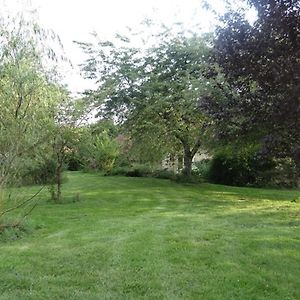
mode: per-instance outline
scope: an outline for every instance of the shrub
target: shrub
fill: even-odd
[[[147,164],[133,164],[129,166],[118,167],[114,168],[110,174],[108,175],[118,175],[132,177],[147,177],[151,176],[153,171],[152,170],[151,166]]]
[[[126,175],[130,169],[130,166],[121,166],[117,167],[113,168],[113,170],[107,175],[117,176],[115,175],[125,176],[126,176]]]
[[[176,174],[172,171],[166,170],[168,169],[165,169],[161,170],[155,170],[152,174],[153,177],[161,179],[166,179],[175,180],[176,176]]]
[[[286,188],[291,188],[299,186],[299,178],[297,173],[297,169],[295,164],[289,157],[284,159],[278,159],[274,160],[274,166],[270,169],[263,172],[259,172],[256,181],[256,185],[260,186],[264,186]]]
[[[194,184],[203,182],[203,179],[199,176],[196,174],[192,173],[191,176],[187,176],[183,174],[176,174],[175,178],[173,179],[178,183],[190,183]]]
[[[258,186],[281,187],[293,187],[297,186],[298,179],[297,176],[296,168],[290,159],[275,160],[271,158],[265,158],[260,155],[252,148],[245,148],[236,152],[224,151],[218,153],[213,157],[208,174],[208,177],[211,182],[221,184],[243,186]]]
[[[174,172],[164,169],[159,169],[153,170],[153,167],[149,164],[133,164],[129,166],[115,167],[110,174],[111,175],[118,175],[132,177],[153,177],[163,179],[175,179],[176,176],[175,176]]]
[[[147,164],[133,164],[131,168],[129,168],[129,169],[125,175],[125,176],[134,177],[146,177],[151,176],[152,172],[152,171],[151,167]]]
[[[106,132],[99,136],[95,139],[94,140],[92,151],[93,155],[97,168],[105,173],[109,173],[112,171],[115,160],[118,155],[119,149],[117,142],[109,137],[107,133]]]
[[[198,183],[203,181],[199,175],[195,172],[193,172],[191,177],[188,177],[184,175],[180,174],[176,174],[172,171],[165,169],[157,169],[153,170],[153,167],[149,164],[133,164],[130,166],[117,167],[113,169],[113,171],[108,175],[118,175],[132,177],[152,177],[162,179],[168,179],[173,180],[177,182],[190,183]]]
[[[209,178],[209,174],[211,166],[211,160],[209,159],[203,159],[203,160],[195,162],[194,161],[193,168],[193,173],[201,178],[205,180],[208,180]]]
[[[240,157],[231,155],[226,153],[219,153],[214,156],[212,160],[211,165],[209,172],[209,180],[214,183],[232,185],[245,185],[254,183],[255,179],[250,169],[249,162],[246,158],[240,159]]]
[[[22,178],[22,183],[25,184],[43,184],[52,183],[54,180],[56,168],[56,164],[54,160],[49,159],[45,161],[37,163],[38,164],[33,164],[24,170]]]

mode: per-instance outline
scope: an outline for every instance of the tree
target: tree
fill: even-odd
[[[116,140],[117,135],[118,131],[117,126],[110,120],[99,120],[98,122],[89,125],[82,128],[83,132],[82,133],[83,136],[77,147],[77,151],[80,156],[85,168],[102,171],[106,174],[109,174],[112,170],[116,159],[119,153],[119,146]]]
[[[247,140],[251,139],[256,142],[260,142],[262,146],[261,153],[270,156],[281,158],[291,157],[297,165],[300,175],[300,87],[298,83],[300,78],[300,5],[299,1],[255,0],[251,0],[247,2],[257,10],[258,17],[252,26],[247,20],[242,12],[231,11],[223,17],[224,25],[218,29],[214,47],[215,59],[222,69],[229,83],[231,92],[227,93],[223,100],[218,102],[211,98],[207,98],[205,105],[213,118],[220,126],[219,132],[223,137],[227,135],[232,139]]]
[[[9,185],[16,185],[22,177],[24,168],[30,159],[37,159],[49,137],[54,119],[51,117],[56,109],[58,99],[54,96],[59,86],[51,79],[52,73],[44,67],[43,61],[46,59],[54,59],[54,52],[46,46],[47,33],[41,29],[38,25],[20,18],[6,23],[2,18],[0,21],[0,29],[1,33],[0,44],[0,105],[1,109],[0,120],[0,191],[3,195],[5,188]],[[8,208],[7,210],[3,209],[0,213],[0,217],[14,208],[21,207],[29,202],[26,200]],[[0,201],[5,201],[4,196]],[[14,198],[14,203],[18,200]],[[8,199],[12,200],[10,196]],[[29,200],[34,198],[30,197]]]
[[[208,37],[200,37],[196,35],[188,36],[184,33],[174,35],[168,30],[157,35],[155,44],[144,48],[128,47],[129,39],[122,37],[126,45],[118,48],[111,42],[98,42],[97,46],[83,43],[79,44],[89,56],[83,68],[87,77],[97,79],[99,86],[97,90],[89,93],[89,97],[101,108],[103,112],[116,115],[119,122],[123,123],[134,140],[143,137],[153,145],[157,145],[165,153],[180,149],[184,156],[184,175],[191,176],[192,159],[201,146],[203,147],[209,123],[208,118],[198,109],[198,99],[215,93],[216,81],[208,80],[210,49]]]
[[[81,141],[84,130],[82,127],[86,120],[86,107],[80,99],[75,100],[71,99],[68,93],[65,89],[61,88],[58,92],[58,97],[60,100],[59,110],[52,116],[55,122],[51,131],[51,135],[49,137],[49,144],[50,148],[48,151],[50,158],[54,161],[55,169],[55,173],[52,184],[50,187],[51,199],[57,203],[61,202],[62,175],[66,161],[68,153],[74,151]]]

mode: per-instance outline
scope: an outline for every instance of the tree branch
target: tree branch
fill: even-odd
[[[0,215],[0,218],[4,215],[23,206],[28,203],[38,195],[44,188],[44,186],[42,186],[34,195],[17,205],[8,209],[3,211]]]

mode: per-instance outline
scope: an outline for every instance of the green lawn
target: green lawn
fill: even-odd
[[[183,185],[164,180],[145,178],[102,177],[98,174],[68,173],[69,180],[64,186],[65,204],[54,205],[47,202],[45,192],[40,204],[33,212],[30,219],[41,228],[19,240],[0,243],[0,299],[188,299],[300,299],[300,206],[299,191],[274,190],[229,187],[207,184],[197,185]],[[72,204],[72,199],[80,192],[80,201]],[[39,187],[32,187],[27,190],[35,190]],[[296,202],[290,201],[297,198]]]

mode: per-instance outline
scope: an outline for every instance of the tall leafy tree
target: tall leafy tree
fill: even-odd
[[[162,150],[161,155],[175,150],[182,152],[184,157],[184,174],[191,175],[192,159],[201,146],[205,145],[205,138],[208,128],[209,120],[198,108],[198,99],[215,93],[216,79],[212,80],[208,79],[210,50],[209,39],[195,35],[187,37],[184,33],[173,35],[169,28],[158,36],[154,45],[138,48],[129,46],[129,39],[122,38],[126,46],[116,47],[112,42],[99,42],[97,46],[89,44],[80,44],[90,56],[83,68],[87,76],[97,79],[99,88],[88,95],[104,113],[114,114],[117,118],[128,130],[133,139],[144,140]]]
[[[300,87],[299,83],[300,71],[300,1],[258,0],[250,0],[246,2],[257,10],[257,19],[253,25],[249,23],[242,11],[231,11],[223,17],[223,26],[218,29],[214,49],[216,62],[220,65],[230,84],[230,93],[225,93],[223,100],[218,102],[211,98],[206,99],[206,107],[216,121],[220,123],[220,134],[235,139],[243,140],[247,137],[260,142],[262,146],[262,153],[271,156],[282,158],[290,157],[296,162],[300,173]]]

